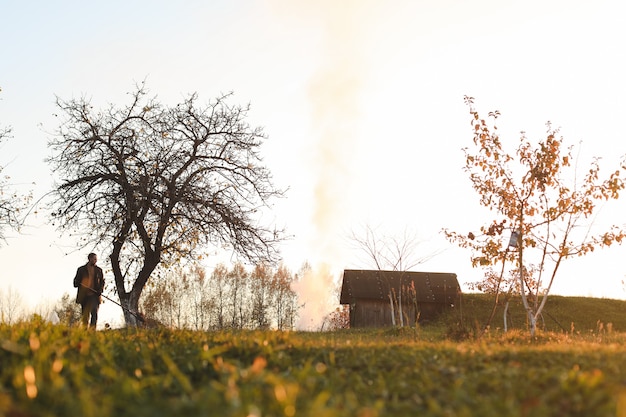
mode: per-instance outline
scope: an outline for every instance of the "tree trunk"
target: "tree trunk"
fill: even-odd
[[[500,289],[503,276],[505,268],[506,260],[506,252],[502,260],[502,269],[497,283],[495,295],[494,302],[490,315],[480,334],[481,337],[489,328],[494,317],[499,301]],[[505,328],[506,326],[506,317],[505,319]],[[508,253],[508,247],[507,250]]]
[[[520,226],[518,247],[519,255],[519,273],[520,291],[523,305],[527,314],[528,319],[528,323],[531,337],[535,337],[536,327],[536,317],[534,313],[533,309],[530,305],[526,293],[526,288],[525,281],[523,277],[524,270],[523,269],[523,244],[521,227]],[[519,212],[523,213],[523,204]],[[520,225],[523,225],[523,220],[520,218]]]
[[[399,297],[398,304],[400,327],[404,327],[404,317],[402,299],[402,281],[400,281]]]
[[[504,307],[503,318],[504,332],[506,333],[508,330],[508,326],[507,317],[509,305],[509,300],[507,300]]]
[[[393,298],[391,292],[389,294],[390,305],[391,307],[391,312],[392,326],[394,326],[396,325],[395,316],[394,305]]]
[[[146,256],[144,265],[133,285],[130,292],[126,291],[123,274],[120,265],[120,255],[123,243],[120,239],[114,245],[111,255],[109,256],[115,280],[116,288],[122,307],[126,326],[135,327],[140,324],[140,316],[138,307],[140,296],[151,274],[159,263],[159,255],[154,252]]]
[[[122,305],[125,322],[128,327],[136,327],[140,324],[139,320],[138,305],[138,297],[133,297],[133,292],[124,292],[124,294],[120,294],[118,288],[118,294],[120,297],[120,304]]]
[[[528,310],[528,314],[530,333],[530,337],[534,337],[536,333],[536,324],[537,322],[536,317],[532,310]]]

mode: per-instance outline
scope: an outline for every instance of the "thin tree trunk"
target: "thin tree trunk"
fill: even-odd
[[[504,332],[506,333],[508,330],[508,326],[507,317],[509,305],[509,300],[507,300],[504,307],[503,319],[504,327]]]
[[[519,273],[520,291],[523,305],[527,314],[530,333],[531,338],[535,336],[536,328],[536,320],[535,315],[532,308],[529,304],[526,294],[526,288],[525,281],[523,277],[523,236],[522,232],[521,225],[523,225],[523,220],[520,216],[519,245],[518,243],[519,251]],[[523,203],[520,209],[520,213],[523,213],[524,208]]]
[[[497,283],[495,297],[493,306],[489,317],[480,335],[482,336],[489,327],[495,315],[499,299],[500,289],[505,267],[506,259],[506,253],[504,254],[502,265],[502,269]],[[508,247],[507,252],[508,254]]]
[[[389,297],[391,309],[391,312],[392,326],[395,326],[396,324],[395,319],[395,315],[393,298],[391,292],[389,292]]]
[[[399,291],[399,295],[398,306],[399,313],[400,327],[404,327],[404,317],[402,299],[402,280]]]

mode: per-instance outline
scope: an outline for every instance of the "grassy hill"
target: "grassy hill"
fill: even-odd
[[[353,329],[325,332],[231,331],[200,331],[165,329],[124,329],[93,331],[51,324],[37,318],[12,325],[0,324],[0,416],[119,416],[145,417],[184,415],[320,417],[361,416],[377,417],[388,416],[626,416],[626,388],[623,371],[626,367],[626,301],[571,297],[552,297],[547,304],[544,330],[531,339],[526,331],[523,308],[517,300],[510,304],[512,331],[501,333],[501,305],[489,332],[479,339],[473,338],[471,329],[481,329],[491,310],[493,298],[483,294],[465,294],[459,307],[438,321],[415,328]],[[462,338],[453,337],[461,322],[470,329]]]
[[[539,324],[540,329],[552,332],[563,332],[580,334],[615,331],[620,332],[626,332],[626,301],[611,299],[581,297],[549,296],[544,310],[543,317]],[[462,296],[461,305],[441,320],[448,323],[462,321],[466,327],[475,328],[484,326],[493,308],[494,296],[485,294],[467,293]],[[527,329],[527,323],[526,316],[520,296],[510,300],[508,312],[508,329]],[[491,329],[503,329],[504,305],[500,304],[497,308],[494,318],[491,324]]]

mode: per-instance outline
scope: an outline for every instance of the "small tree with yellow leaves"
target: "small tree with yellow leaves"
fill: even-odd
[[[586,255],[598,248],[622,242],[626,235],[622,226],[613,225],[604,230],[595,230],[591,218],[601,202],[618,199],[626,184],[622,176],[626,168],[626,159],[605,178],[601,179],[598,158],[593,159],[583,178],[577,178],[572,165],[572,147],[563,149],[563,139],[549,123],[546,138],[533,145],[522,131],[517,149],[513,155],[505,151],[495,123],[500,113],[491,111],[486,120],[475,110],[473,97],[464,97],[470,109],[474,148],[465,148],[465,170],[469,175],[473,187],[480,196],[480,204],[495,214],[495,218],[476,232],[456,232],[445,230],[447,238],[461,247],[473,250],[472,265],[486,267],[509,261],[516,262],[521,271],[527,257],[538,267],[536,292],[529,292],[523,279],[523,274],[518,274],[521,298],[527,314],[531,336],[535,336],[537,320],[543,310],[560,266],[566,258]],[[515,238],[509,240],[509,233]]]

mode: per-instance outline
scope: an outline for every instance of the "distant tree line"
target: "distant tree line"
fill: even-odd
[[[312,315],[304,310],[305,303],[324,303],[322,299],[301,296],[309,291],[303,283],[311,280],[311,274],[317,274],[306,261],[295,274],[283,265],[273,267],[266,263],[261,263],[249,269],[241,263],[236,263],[229,267],[219,263],[211,272],[197,265],[190,267],[164,266],[156,271],[150,285],[146,288],[139,310],[132,313],[143,317],[144,323],[149,327],[161,326],[202,331],[238,329],[254,330],[259,329],[294,330],[301,327],[303,318]],[[26,307],[19,292],[10,287],[6,291],[0,288],[0,323],[13,324],[36,317],[57,324],[69,326],[79,325],[81,313],[79,305],[75,303],[75,295],[66,292],[59,299],[38,305],[31,309]],[[349,306],[343,305],[316,317],[316,330],[335,330],[349,328]],[[331,299],[339,298],[340,287],[329,286],[328,290]],[[116,302],[113,298],[103,302]]]
[[[267,329],[290,330],[294,329],[297,321],[299,307],[297,294],[292,288],[292,283],[298,278],[282,265],[275,268],[263,263],[258,264],[249,271],[240,263],[236,263],[230,269],[222,264],[217,265],[209,275],[201,267],[194,267],[186,270],[182,268],[171,268],[155,277],[152,283],[146,289],[141,304],[140,309],[148,321],[160,323],[165,326],[198,330],[245,329]]]

